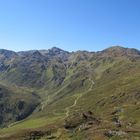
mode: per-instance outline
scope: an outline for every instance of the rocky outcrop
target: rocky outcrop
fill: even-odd
[[[100,124],[100,120],[95,117],[94,116],[92,112],[93,111],[86,111],[88,112],[78,113],[74,114],[65,120],[65,122],[64,126],[66,129],[70,129],[83,130],[87,129],[95,125],[99,125]]]

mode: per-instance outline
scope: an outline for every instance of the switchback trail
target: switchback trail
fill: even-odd
[[[87,91],[82,94],[82,93],[77,96],[74,102],[71,106],[65,108],[66,112],[65,115],[67,119],[68,115],[69,117],[70,109],[76,106],[79,99],[85,94],[92,90],[93,85],[95,84],[93,80],[89,79],[89,80],[91,83],[91,85]]]

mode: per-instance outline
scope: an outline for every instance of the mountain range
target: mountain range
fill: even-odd
[[[0,49],[0,140],[50,140],[48,139],[57,140],[125,140],[140,140],[140,51],[133,48],[126,48],[119,46],[112,46],[102,51],[96,52],[83,51],[69,52],[56,47],[54,47],[48,50],[36,50],[16,52],[4,49]]]

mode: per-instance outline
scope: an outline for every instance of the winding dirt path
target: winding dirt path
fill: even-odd
[[[45,99],[41,104],[41,110],[45,110],[44,109],[48,103],[48,102],[50,98],[48,94],[46,101]]]
[[[66,112],[65,115],[66,119],[68,117],[70,113],[70,109],[76,106],[79,99],[85,94],[92,90],[93,85],[95,84],[93,80],[91,79],[88,80],[91,82],[91,85],[87,91],[82,94],[82,93],[76,97],[75,101],[74,102],[71,106],[65,108]]]
[[[74,104],[68,107],[66,107],[65,111],[66,109],[66,117],[68,117],[70,112],[70,109],[74,107],[75,105],[76,107],[77,102],[79,99],[80,97],[81,99],[82,94],[78,95],[74,102]]]

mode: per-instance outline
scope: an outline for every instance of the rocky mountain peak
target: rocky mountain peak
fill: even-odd
[[[56,47],[52,47],[52,48],[48,50],[48,53],[51,55],[57,55],[63,53],[68,53],[68,52]]]
[[[6,59],[13,57],[17,55],[15,52],[4,49],[0,49],[0,58],[8,58]]]

